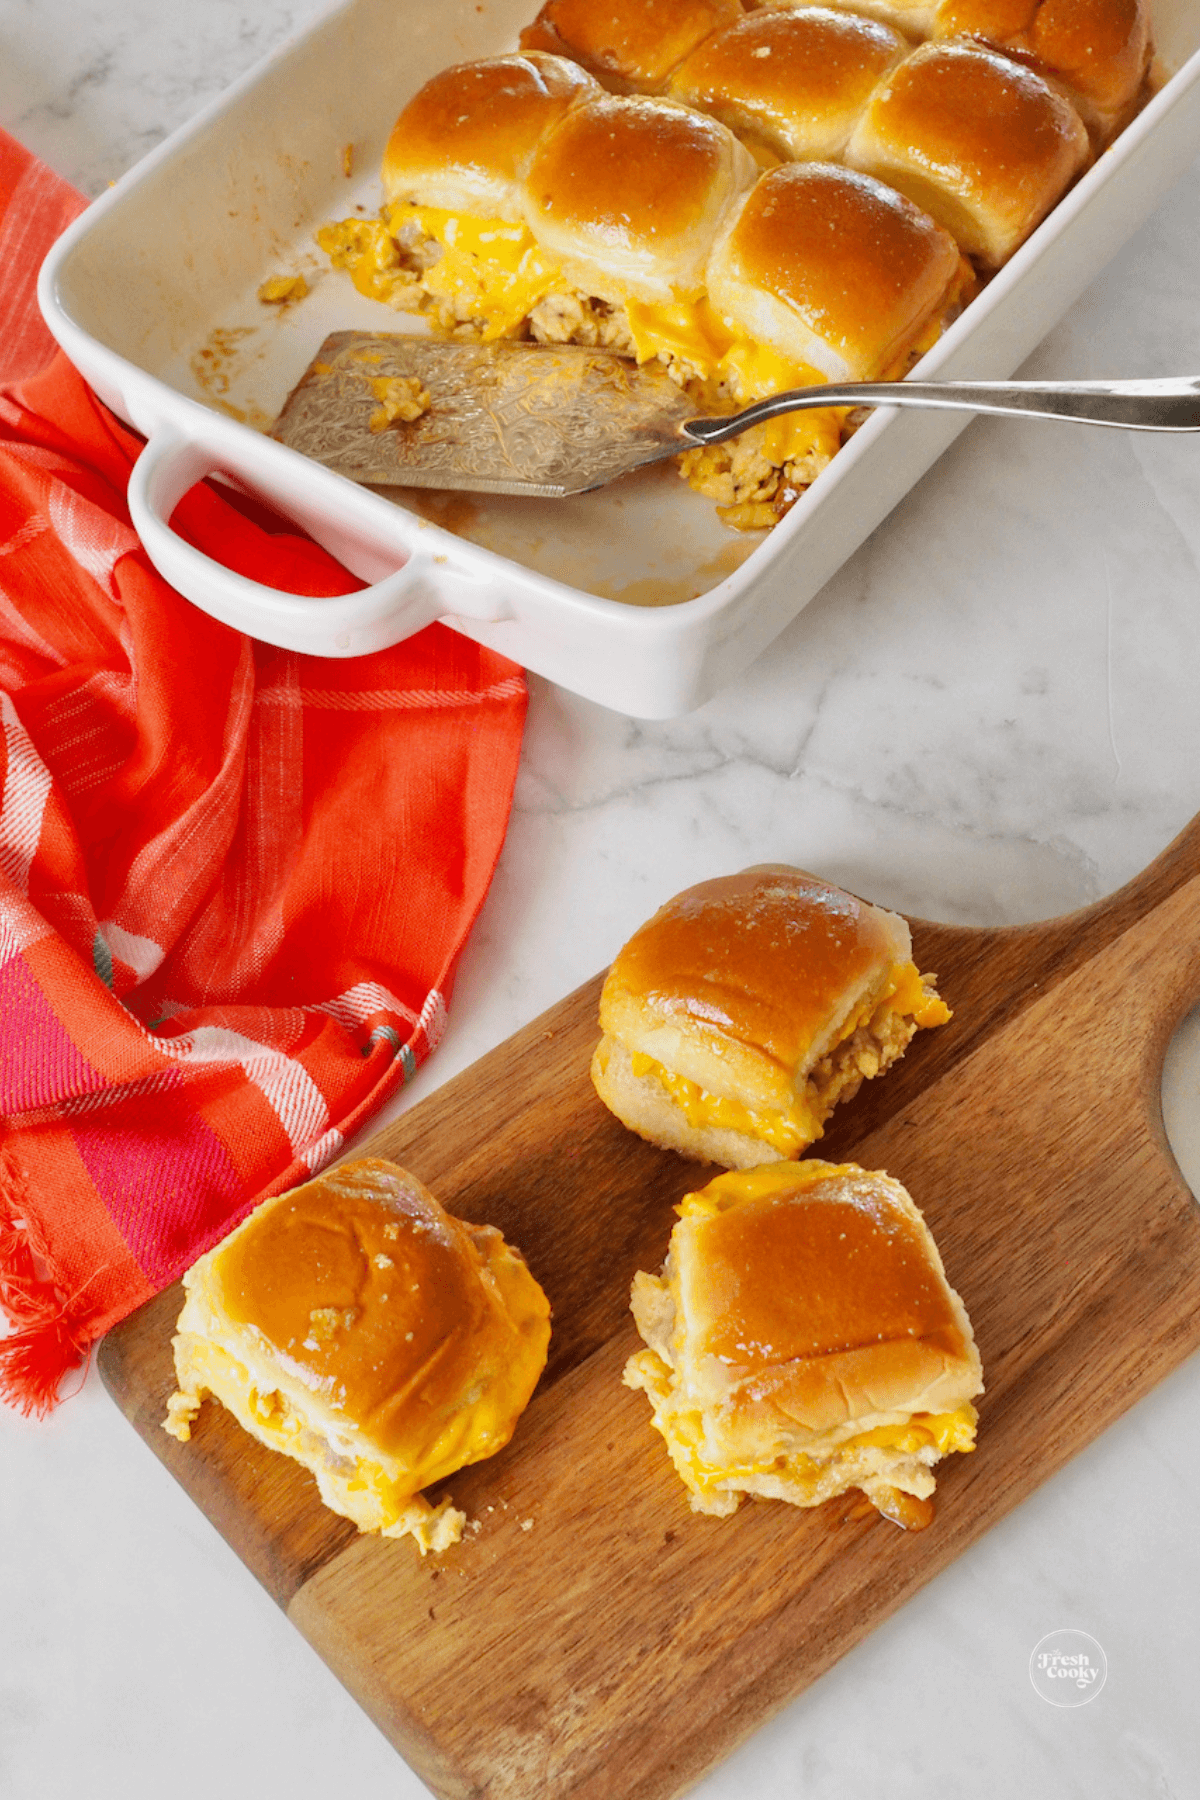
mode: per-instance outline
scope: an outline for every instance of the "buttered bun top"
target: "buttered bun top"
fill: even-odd
[[[672,97],[712,114],[735,131],[784,159],[827,159],[840,154],[877,83],[911,48],[902,34],[881,23],[819,5],[789,10],[760,9],[707,38],[677,69],[668,90]]]
[[[709,262],[708,291],[715,306],[749,335],[794,361],[808,364],[829,381],[868,380],[893,371],[925,327],[941,318],[965,275],[954,239],[925,212],[888,185],[833,163],[785,163],[764,175],[732,219]]]
[[[823,0],[823,2],[854,14],[875,19],[888,24],[901,32],[910,40],[919,41],[930,35],[936,24],[939,0]],[[786,9],[804,4],[804,0],[765,0],[766,7]]]
[[[1038,75],[981,45],[962,42],[926,43],[889,75],[876,92],[846,147],[846,161],[904,193],[954,235],[963,250],[987,267],[999,267],[1039,223],[1087,161],[1090,150],[1086,129],[1070,103]]]
[[[822,8],[887,25],[915,44],[930,39],[974,39],[1000,51],[1057,83],[1081,112],[1099,147],[1129,120],[1142,93],[1152,51],[1148,0],[819,0]],[[555,52],[573,58],[615,91],[660,92],[685,61],[737,23],[744,10],[736,0],[552,0],[521,35],[522,47]],[[802,0],[768,0],[745,10],[745,17],[761,22],[772,14],[811,10]]]
[[[574,63],[553,55],[511,55],[453,66],[429,80],[397,118],[381,164],[384,192],[389,202],[418,199],[423,205],[464,211],[487,218],[521,219],[524,208],[524,181],[542,137],[578,99],[600,91],[597,83]]]
[[[882,1173],[813,1161],[721,1177],[684,1201],[670,1247],[678,1269],[679,1305],[687,1327],[681,1371],[694,1388],[763,1424],[762,1411],[775,1415],[769,1429],[785,1424],[819,1435],[865,1413],[947,1412],[979,1392],[979,1361],[962,1303],[947,1284],[939,1255],[924,1222],[902,1186]]]
[[[534,22],[520,34],[522,49],[545,50],[573,58],[615,91],[659,92],[677,64],[714,30],[740,17],[743,11],[741,0],[548,0]]]
[[[933,35],[939,38],[971,37],[1024,62],[1059,85],[1071,99],[1098,143],[1103,144],[1129,120],[1143,91],[1151,54],[1150,20],[1146,0],[940,0]]]
[[[479,1390],[471,1429],[482,1439],[498,1438],[525,1403],[541,1365],[537,1353],[546,1306],[523,1261],[493,1228],[468,1225],[446,1213],[416,1178],[382,1161],[357,1162],[283,1196],[254,1215],[254,1227],[232,1238],[211,1269],[217,1302],[230,1322],[262,1339],[308,1389],[368,1437],[383,1454],[427,1456],[471,1390]]]
[[[905,920],[801,871],[781,865],[766,865],[700,883],[669,900],[623,947],[610,970],[601,1004],[601,1027],[620,1030],[634,1008],[640,1028],[686,1033],[736,1061],[739,1045],[779,1067],[781,1084],[789,1084],[796,1070],[825,1054],[862,993],[894,966],[910,961],[911,937]]]
[[[709,248],[732,203],[756,178],[757,164],[735,137],[719,122],[665,99],[603,96],[581,102],[544,138],[528,174],[527,217],[540,246],[587,292],[614,303],[633,298],[653,303],[694,297],[702,290]]]

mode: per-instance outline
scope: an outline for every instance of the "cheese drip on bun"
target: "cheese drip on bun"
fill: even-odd
[[[621,949],[605,980],[600,1005],[601,1041],[592,1060],[592,1079],[601,1098],[625,1125],[656,1144],[733,1168],[796,1157],[820,1137],[831,1111],[899,1058],[919,1028],[942,1024],[951,1017],[930,976],[912,962],[911,936],[906,921],[799,870],[767,865],[699,884],[670,900]]]
[[[386,1161],[371,1159],[343,1164],[313,1182],[266,1201],[183,1277],[186,1295],[174,1342],[177,1391],[168,1402],[167,1430],[185,1442],[205,1397],[214,1396],[254,1436],[313,1472],[323,1502],[367,1531],[414,1537],[422,1550],[443,1548],[460,1535],[464,1517],[445,1500],[431,1507],[420,1490],[506,1445],[544,1367],[549,1337],[549,1303],[520,1256],[493,1227],[466,1224],[446,1213],[417,1177]]]
[[[631,1308],[646,1347],[626,1364],[625,1384],[646,1391],[659,1430],[696,1511],[728,1515],[748,1493],[808,1508],[857,1487],[886,1515],[912,1527],[928,1523],[935,1465],[946,1453],[972,1451],[983,1372],[964,1305],[947,1281],[940,1256],[921,1214],[902,1185],[884,1173],[814,1161],[729,1173],[683,1199],[661,1275],[636,1275]]]

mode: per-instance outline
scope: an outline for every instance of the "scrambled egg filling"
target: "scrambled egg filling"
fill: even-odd
[[[724,1129],[760,1138],[785,1157],[793,1156],[822,1135],[822,1122],[806,1095],[797,1097],[786,1113],[752,1109],[738,1101],[709,1093],[698,1084],[669,1070],[647,1054],[635,1052],[631,1054],[632,1073],[639,1078],[650,1077],[662,1086],[684,1113],[690,1126],[696,1129]]]
[[[385,208],[382,220],[350,219],[318,230],[317,242],[364,295],[404,311],[425,313],[441,334],[489,340],[529,334],[540,341],[597,345],[634,356],[640,364],[659,359],[696,400],[698,412],[722,411],[786,389],[819,384],[825,377],[738,333],[705,299],[655,306],[632,300],[619,309],[575,290],[558,265],[543,254],[527,225],[399,202]],[[833,457],[842,440],[847,408],[815,408],[757,425],[725,445],[697,447],[680,455],[680,473],[695,489],[713,499],[726,523],[745,530],[772,526]]]
[[[902,1421],[868,1429],[829,1445],[812,1446],[812,1454],[799,1451],[783,1452],[768,1460],[733,1464],[714,1462],[706,1452],[705,1419],[699,1406],[680,1405],[673,1372],[655,1351],[645,1350],[630,1358],[624,1376],[626,1386],[643,1389],[652,1403],[654,1425],[665,1440],[673,1465],[689,1490],[702,1504],[717,1497],[751,1489],[763,1477],[781,1477],[790,1488],[815,1495],[822,1490],[856,1484],[855,1475],[866,1475],[857,1454],[866,1450],[886,1450],[915,1461],[923,1471],[944,1455],[974,1451],[978,1413],[969,1401],[949,1413],[916,1413]],[[910,1473],[900,1469],[888,1472],[903,1481]],[[872,1468],[870,1478],[879,1479],[879,1471]]]
[[[377,434],[387,429],[396,422],[411,423],[428,411],[431,403],[429,393],[417,376],[383,377],[368,378],[368,385],[378,404],[368,421],[370,432]]]
[[[418,270],[406,261],[385,223],[373,220],[350,219],[320,229],[316,235],[317,244],[329,255],[333,267],[345,270],[350,275],[356,289],[366,297],[392,306],[401,311],[419,312],[424,308],[425,298]]]
[[[787,1159],[821,1138],[824,1124],[839,1100],[852,1098],[863,1081],[880,1073],[901,1055],[918,1028],[946,1023],[951,1012],[912,962],[894,970],[882,997],[872,998],[851,1013],[834,1048],[811,1071],[802,1092],[796,1094],[786,1112],[752,1109],[738,1101],[706,1092],[699,1084],[669,1070],[648,1055],[633,1052],[630,1063],[635,1077],[649,1077],[661,1084],[695,1129],[726,1129],[759,1138]]]
[[[417,1490],[446,1472],[443,1467],[415,1468],[393,1478],[377,1461],[332,1442],[300,1416],[285,1395],[276,1390],[264,1394],[257,1389],[247,1368],[221,1347],[194,1339],[189,1346],[186,1386],[169,1397],[164,1429],[183,1443],[189,1440],[193,1423],[206,1396],[217,1398],[242,1426],[262,1442],[301,1463],[314,1474],[324,1503],[365,1529],[390,1537],[413,1536],[422,1552],[441,1550],[460,1539],[466,1516],[445,1501],[432,1507]]]
[[[303,274],[273,276],[263,282],[257,290],[257,297],[262,304],[286,306],[307,296],[309,290]]]

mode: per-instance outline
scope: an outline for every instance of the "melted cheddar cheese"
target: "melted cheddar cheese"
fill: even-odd
[[[837,1103],[836,1083],[824,1099],[810,1079],[785,1111],[751,1108],[736,1100],[712,1094],[691,1079],[669,1070],[647,1054],[630,1053],[633,1076],[653,1079],[668,1093],[693,1129],[724,1129],[759,1138],[785,1158],[791,1158],[823,1136],[823,1126]],[[833,1052],[871,1020],[879,1022],[890,1014],[912,1021],[918,1028],[945,1024],[952,1014],[940,996],[927,990],[917,966],[911,962],[894,968],[882,995],[864,1000],[847,1018],[833,1047]]]
[[[710,391],[702,398],[714,410],[721,410],[723,396],[731,394],[742,404],[790,389],[822,384],[825,377],[808,365],[789,361],[771,348],[740,335],[703,296],[694,301],[654,306],[631,299],[625,308],[638,362],[643,363],[655,358],[682,363]],[[813,454],[831,457],[839,447],[844,408],[816,408],[769,421],[761,429],[760,448],[769,462],[778,465]]]
[[[450,303],[459,315],[479,322],[485,342],[514,334],[541,300],[575,291],[557,264],[541,251],[527,225],[399,201],[386,208],[382,221],[348,220],[321,228],[316,239],[337,267],[347,270],[364,296],[409,308],[413,284],[430,296]],[[697,394],[697,403],[720,410],[730,394],[743,404],[786,389],[820,384],[823,375],[739,334],[704,298],[656,306],[630,299],[625,308],[637,362],[676,362],[707,391]],[[821,408],[769,421],[762,429],[762,453],[777,465],[816,454],[827,460],[838,448],[846,408]],[[401,243],[436,242],[441,254],[419,277],[403,266]]]
[[[688,1489],[699,1496],[711,1496],[727,1491],[729,1487],[781,1468],[782,1457],[759,1463],[716,1465],[706,1459],[703,1452],[705,1434],[703,1416],[699,1408],[684,1408],[675,1404],[670,1370],[653,1351],[643,1351],[631,1358],[624,1377],[626,1385],[643,1386],[652,1404],[652,1423],[664,1439],[673,1465]],[[795,1454],[787,1462],[788,1474],[802,1480],[817,1473],[818,1464],[807,1455]],[[637,1381],[630,1382],[630,1371],[636,1367]]]
[[[410,309],[410,298],[419,287],[413,272],[404,266],[399,249],[386,224],[378,220],[350,219],[322,227],[316,234],[316,241],[329,257],[333,266],[349,273],[357,290],[368,298]]]
[[[790,1157],[822,1135],[822,1122],[804,1097],[797,1098],[786,1113],[752,1109],[735,1100],[711,1094],[689,1079],[668,1070],[654,1059],[642,1053],[632,1053],[631,1066],[635,1077],[650,1077],[662,1086],[683,1112],[693,1129],[726,1129],[760,1138],[786,1157]]]
[[[395,1476],[372,1457],[355,1452],[351,1433],[343,1443],[332,1442],[305,1420],[280,1390],[260,1391],[247,1367],[221,1346],[192,1338],[188,1345],[188,1391],[171,1396],[165,1430],[186,1443],[192,1422],[205,1396],[216,1398],[246,1430],[269,1447],[289,1456],[313,1472],[324,1503],[365,1529],[391,1537],[414,1536],[422,1552],[443,1549],[460,1538],[464,1516],[446,1500],[433,1507],[418,1491],[471,1458],[471,1452],[457,1461],[447,1458],[445,1436],[425,1457]],[[485,1419],[481,1436],[484,1447],[474,1453],[487,1455],[491,1447]]]
[[[917,1413],[905,1423],[882,1426],[857,1434],[838,1447],[842,1450],[869,1447],[892,1449],[905,1454],[915,1454],[932,1444],[939,1457],[952,1453],[969,1453],[975,1449],[975,1432],[978,1415],[973,1404],[966,1403],[951,1412],[936,1414]]]
[[[482,321],[485,342],[512,334],[534,307],[551,294],[568,289],[559,267],[542,253],[527,226],[518,222],[483,219],[466,214],[401,202],[391,205],[385,213],[390,231],[403,242],[410,234],[438,244],[442,253],[422,277],[422,286],[431,296],[448,301],[467,316]]]
[[[897,970],[893,978],[894,984],[887,996],[889,1010],[912,1019],[919,1028],[934,1027],[948,1022],[952,1015],[950,1009],[938,994],[927,989],[916,965],[910,962]]]

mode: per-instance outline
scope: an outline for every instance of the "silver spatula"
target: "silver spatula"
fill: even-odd
[[[609,351],[500,341],[489,344],[446,342],[411,336],[347,331],[329,335],[278,417],[272,436],[360,483],[559,497],[601,486],[628,472],[699,445],[720,443],[762,420],[813,406],[915,406],[1060,419],[1137,429],[1200,431],[1200,377],[1106,382],[885,382],[831,385],[791,390],[719,418],[696,418],[695,403],[655,364],[640,367]],[[382,424],[380,381],[414,376],[429,393],[429,408],[412,421]]]

